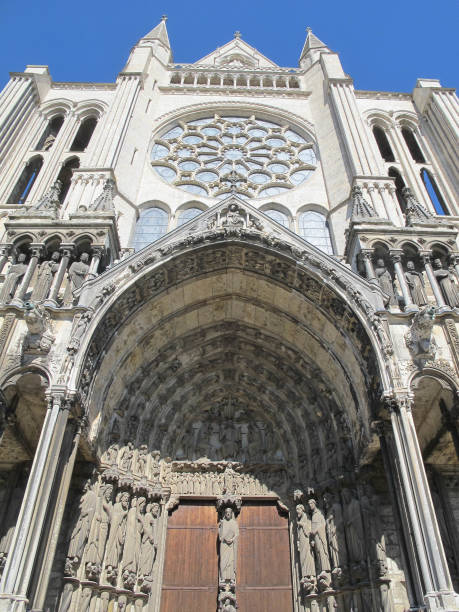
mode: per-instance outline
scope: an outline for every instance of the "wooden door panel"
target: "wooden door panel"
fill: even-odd
[[[288,589],[277,590],[263,588],[262,590],[254,589],[245,590],[242,588],[238,590],[237,599],[239,608],[237,612],[292,612],[293,608],[292,601],[292,590],[290,586]]]

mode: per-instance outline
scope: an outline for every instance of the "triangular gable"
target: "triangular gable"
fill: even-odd
[[[196,62],[194,66],[205,66],[224,69],[244,68],[259,69],[277,69],[280,67],[270,60],[253,47],[238,37],[237,37]]]

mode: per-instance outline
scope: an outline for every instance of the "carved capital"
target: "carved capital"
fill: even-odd
[[[413,400],[413,395],[410,393],[406,393],[402,394],[394,394],[385,396],[383,399],[385,407],[391,415],[393,413],[399,414],[402,411],[412,412],[411,411]]]
[[[216,503],[218,513],[221,515],[224,513],[225,509],[229,507],[233,509],[235,516],[239,513],[242,506],[242,498],[236,495],[228,493],[222,493],[224,494],[217,498]]]
[[[62,243],[60,246],[59,250],[62,256],[62,257],[66,257],[71,258],[75,251],[76,247],[77,246],[73,243]]]
[[[103,258],[102,257],[105,252],[105,246],[101,245],[93,245],[91,248],[91,252],[93,257]]]
[[[363,261],[371,261],[374,253],[375,252],[371,249],[362,249],[360,252],[360,256]]]
[[[7,257],[11,254],[13,246],[13,244],[9,243],[4,244],[0,245],[0,257]]]
[[[403,251],[399,249],[391,249],[389,252],[389,253],[391,260],[394,264],[396,263],[400,263],[401,261],[401,256],[403,253]]]
[[[29,246],[31,257],[34,257],[39,258],[45,254],[46,253],[46,249],[45,244],[41,243],[31,243]]]
[[[432,254],[431,251],[421,251],[420,250],[419,255],[424,265],[429,264],[430,266],[431,262],[431,258]]]

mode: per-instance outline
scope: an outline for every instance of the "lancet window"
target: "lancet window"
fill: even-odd
[[[441,215],[448,215],[449,213],[443,198],[435,180],[432,176],[429,171],[424,168],[421,171],[421,177],[427,192],[434,207],[436,214]]]
[[[395,158],[385,132],[382,128],[378,126],[373,126],[373,132],[378,148],[383,159],[387,162],[394,162]]]
[[[158,207],[152,207],[141,211],[137,222],[133,244],[135,251],[139,251],[149,244],[157,240],[166,233],[169,221],[169,215],[162,209]]]
[[[70,149],[72,151],[85,151],[89,143],[93,133],[97,124],[97,117],[87,117],[81,124],[78,130]]]
[[[309,242],[326,253],[331,254],[333,253],[330,237],[330,234],[325,215],[315,211],[308,211],[300,214],[299,219],[299,232],[302,237]]]
[[[198,208],[188,208],[180,213],[179,218],[178,216],[177,226],[183,225],[198,215],[202,212],[202,210]]]
[[[43,159],[41,155],[38,155],[31,158],[26,165],[21,174],[8,200],[7,204],[23,204],[27,198],[38,175],[43,164]]]

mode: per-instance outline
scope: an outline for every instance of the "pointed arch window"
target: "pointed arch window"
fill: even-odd
[[[289,220],[286,214],[276,209],[269,209],[263,211],[264,213],[265,214],[280,224],[287,228],[289,228]]]
[[[373,132],[378,148],[383,159],[387,162],[394,162],[395,160],[392,150],[385,132],[382,128],[378,126],[373,126]]]
[[[40,154],[31,158],[26,165],[21,174],[7,202],[9,204],[23,204],[27,198],[38,175],[43,164],[43,159]]]
[[[141,211],[137,223],[133,242],[133,246],[136,252],[162,237],[167,232],[169,219],[169,214],[159,207],[152,207]]]
[[[325,215],[315,211],[307,211],[299,215],[299,233],[304,239],[323,251],[329,254],[333,254],[333,252],[328,225]]]
[[[50,120],[35,150],[41,150],[48,151],[52,147],[57,136],[64,122],[64,115],[57,115]]]
[[[62,167],[58,175],[57,179],[61,181],[62,185],[61,190],[59,196],[59,201],[63,203],[68,192],[70,187],[73,173],[75,169],[79,168],[80,163],[78,157],[73,157],[68,159]]]
[[[417,141],[411,129],[404,127],[402,130],[402,135],[409,150],[412,158],[415,162],[420,163],[425,163],[425,159]]]
[[[406,204],[405,200],[403,196],[403,188],[405,187],[405,183],[399,171],[395,168],[390,168],[387,176],[394,178],[395,180],[396,195],[401,211],[405,214]]]
[[[87,117],[81,124],[79,128],[72,144],[70,148],[71,151],[85,151],[89,143],[93,133],[97,124],[97,117]]]
[[[203,212],[201,209],[197,208],[193,207],[195,208],[189,208],[180,213],[180,215],[177,222],[177,226],[180,226],[186,223]]]
[[[426,190],[435,209],[437,215],[449,215],[449,213],[443,198],[434,178],[432,176],[429,171],[424,168],[421,171],[421,176]]]

